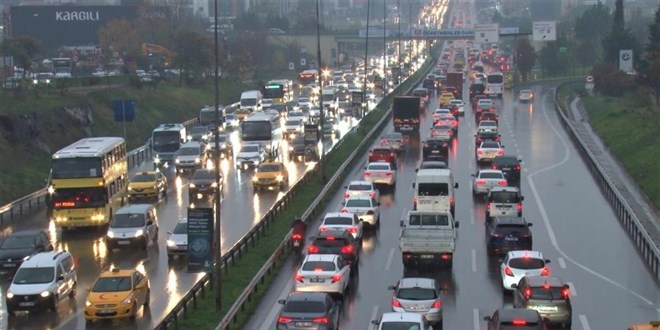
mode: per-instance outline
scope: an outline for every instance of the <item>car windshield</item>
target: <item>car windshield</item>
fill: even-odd
[[[515,157],[507,156],[504,156],[500,157],[496,157],[493,162],[495,166],[496,165],[505,166],[509,166],[516,165],[518,162],[516,158]]]
[[[444,162],[423,162],[420,168],[421,169],[446,169],[447,167],[446,163]]]
[[[372,186],[371,185],[361,184],[355,184],[353,185],[349,185],[348,190],[353,191],[370,191],[372,190]]]
[[[438,125],[433,128],[436,130],[441,130],[439,131],[446,130],[451,130],[452,128],[448,125]]]
[[[335,271],[336,269],[334,262],[326,261],[309,261],[305,263],[304,263],[302,267],[303,272],[304,271]]]
[[[390,169],[388,164],[372,164],[368,166],[368,170],[383,171],[389,171]]]
[[[309,102],[309,98],[301,97],[303,98],[299,97],[298,100],[299,103],[304,103]]]
[[[352,225],[353,223],[353,218],[351,217],[328,217],[323,220],[324,225]]]
[[[436,290],[425,288],[400,288],[397,293],[397,298],[408,300],[432,300],[437,298]]]
[[[395,321],[388,321],[386,322],[382,322],[381,321],[379,330],[421,330],[420,325],[420,324],[415,322]]]
[[[111,222],[110,226],[114,228],[123,228],[140,227],[144,226],[145,222],[145,218],[144,214],[132,213],[127,214],[123,213],[121,214],[115,214]]]
[[[452,100],[451,99],[450,104],[455,105],[463,105],[463,101],[461,100]]]
[[[417,196],[448,196],[449,187],[447,183],[419,183],[417,186]]]
[[[492,148],[496,149],[500,148],[500,145],[496,142],[483,142],[481,146],[481,148]]]
[[[491,202],[498,203],[517,203],[521,201],[517,192],[502,191],[498,191],[496,192],[492,192],[491,197]]]
[[[378,155],[389,155],[392,151],[390,149],[378,148],[376,149],[372,149],[371,153]]]
[[[510,232],[516,232],[527,231],[528,226],[526,224],[520,223],[516,223],[518,224],[501,224],[497,225],[497,230],[500,231],[509,233]]]
[[[304,113],[302,112],[295,111],[293,112],[289,112],[289,117],[303,117],[304,115]]]
[[[36,284],[51,283],[54,278],[54,267],[38,267],[36,268],[20,267],[17,272],[13,279],[12,283],[21,285],[26,284]]]
[[[287,120],[285,124],[287,126],[293,126],[300,125],[300,121],[298,120]]]
[[[131,181],[134,182],[154,182],[155,180],[155,174],[144,173],[142,174],[138,174],[133,177]]]
[[[192,136],[192,134],[198,135],[196,134],[205,134],[209,132],[207,127],[193,127],[190,132]]]
[[[320,302],[312,301],[288,301],[283,308],[283,312],[290,313],[311,313],[316,314],[325,313],[326,309],[324,303]]]
[[[351,199],[347,201],[345,207],[349,208],[350,207],[372,207],[371,202],[370,200],[364,199]]]
[[[175,227],[172,233],[175,234],[187,234],[187,222],[179,222]]]
[[[118,276],[116,277],[103,277],[98,279],[91,290],[93,292],[112,292],[131,291],[131,276]]]
[[[258,172],[280,172],[281,170],[281,166],[276,164],[263,164],[258,167]]]
[[[479,176],[479,178],[484,179],[502,179],[504,178],[502,173],[496,172],[481,172]]]
[[[545,261],[542,259],[528,257],[530,258],[514,258],[510,259],[508,263],[509,267],[517,269],[529,270],[536,269],[542,269],[545,265]]]
[[[2,244],[1,249],[5,250],[8,249],[30,249],[34,247],[34,237],[30,236],[9,236]]]
[[[497,127],[497,123],[494,121],[481,121],[479,125],[479,126],[484,127]]]
[[[209,170],[196,170],[192,178],[194,180],[207,180],[214,179],[215,177],[214,172],[213,172]]]
[[[388,134],[384,136],[386,139],[393,140],[402,140],[403,138],[402,134],[398,133],[394,133],[392,134]]]
[[[549,288],[541,287],[532,287],[531,292],[530,299],[547,300],[557,300],[564,299],[562,295],[562,287],[547,287]]]
[[[259,150],[259,146],[253,145],[246,145],[241,148],[241,152],[245,152],[249,153],[258,152]]]
[[[178,154],[179,155],[183,156],[200,155],[200,151],[198,147],[186,147],[179,149]]]

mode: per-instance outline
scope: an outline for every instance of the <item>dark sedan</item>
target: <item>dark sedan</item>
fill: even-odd
[[[305,140],[304,136],[300,135],[296,136],[293,140],[289,142],[288,150],[289,160],[296,161],[300,157],[304,157],[305,153],[305,146],[306,148]]]
[[[220,148],[216,150],[215,145],[215,139],[211,138],[210,142],[206,147],[207,153],[209,157],[213,157],[216,153],[217,150],[222,158],[228,158],[233,156],[233,146],[229,138],[226,134],[219,134],[217,140]]]
[[[502,156],[498,156],[494,158],[491,164],[492,169],[501,170],[504,174],[508,182],[514,182],[519,184],[521,175],[521,164],[522,160],[514,156],[510,155],[504,155]]]
[[[214,171],[207,169],[199,169],[194,172],[189,184],[189,200],[191,203],[198,200],[209,200],[213,199],[218,188]],[[222,192],[223,184],[222,185],[223,179],[221,175],[220,180],[220,184],[219,191]]]
[[[327,293],[315,292],[291,292],[287,299],[278,300],[278,303],[284,305],[277,319],[277,330],[292,330],[296,329],[313,330],[333,330],[338,328],[339,324],[340,305]]]
[[[48,234],[42,230],[27,230],[13,233],[4,240],[0,246],[0,274],[5,275],[13,276],[24,260],[28,257],[41,252],[52,251],[53,247],[50,241]]]
[[[486,243],[488,252],[492,255],[501,254],[516,250],[532,250],[532,233],[529,228],[533,224],[526,222],[524,217],[508,216],[496,216],[491,219],[493,220],[485,222],[486,228],[485,232],[486,236]]]
[[[500,136],[497,132],[489,131],[483,131],[476,134],[475,135],[475,145],[478,146],[483,142],[487,140],[491,140],[495,142],[500,142],[501,134]]]
[[[447,161],[449,152],[449,141],[445,139],[441,138],[430,138],[424,141],[423,148],[423,160],[425,161],[430,160]]]

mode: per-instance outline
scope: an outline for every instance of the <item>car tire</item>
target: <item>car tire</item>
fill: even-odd
[[[150,303],[150,291],[148,288],[146,295],[145,301],[143,305],[144,308],[149,307]]]
[[[77,282],[74,282],[74,283],[70,292],[69,293],[68,297],[71,299],[75,299],[77,291]]]
[[[142,250],[145,250],[146,252],[148,245],[148,239],[149,238],[145,237],[142,242],[141,245]]]
[[[155,243],[157,243],[159,235],[158,227],[157,229],[156,227],[156,232],[152,240]]]
[[[57,295],[53,295],[53,296],[49,305],[48,309],[52,312],[56,313],[57,311],[58,304],[59,298]]]
[[[130,319],[135,320],[137,317],[138,306],[137,306],[136,302],[133,302],[132,313],[130,317]]]

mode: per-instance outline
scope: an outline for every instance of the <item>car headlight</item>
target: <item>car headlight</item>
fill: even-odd
[[[194,188],[197,186],[193,183],[190,183],[189,186],[189,188]]]
[[[128,186],[128,190],[130,191],[134,189],[130,186]]]
[[[88,299],[85,303],[85,306],[88,307],[92,306],[92,304]]]
[[[123,305],[128,305],[132,303],[132,299],[131,298],[127,298],[120,303]]]
[[[211,187],[215,188],[219,187],[218,186],[217,182],[213,182],[211,186]]]
[[[192,140],[192,136],[190,135],[188,135],[187,138],[187,140]]]
[[[141,229],[136,231],[134,236],[137,237],[139,237],[143,235],[144,233],[145,232]]]
[[[195,158],[195,163],[200,163],[200,158]]]
[[[179,164],[180,162],[181,161],[177,158],[175,161],[175,163]]]
[[[154,159],[154,163],[156,163],[156,164],[160,163],[160,159],[157,157],[155,158]]]
[[[253,182],[257,182],[258,181],[258,177],[257,176],[253,176],[252,179]]]
[[[12,299],[14,296],[14,294],[10,292],[7,292],[6,297],[8,299]]]
[[[293,146],[289,146],[289,151],[293,151],[294,149],[294,147]]]
[[[41,292],[40,296],[45,298],[46,297],[50,296],[51,292],[50,294],[50,291],[44,291],[42,292]]]
[[[30,257],[31,256],[26,256],[21,260],[23,261],[27,261]]]
[[[103,221],[105,219],[105,215],[103,214],[94,214],[93,216],[92,214],[91,220],[96,221]]]
[[[281,175],[277,175],[276,178],[277,181],[283,181],[284,179],[285,178]]]
[[[114,238],[115,234],[114,236],[114,232],[110,231],[107,232],[107,237],[110,238]]]
[[[176,242],[175,242],[172,240],[167,240],[167,246],[172,247],[176,246]]]

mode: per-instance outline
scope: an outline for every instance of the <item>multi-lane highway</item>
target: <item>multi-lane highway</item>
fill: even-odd
[[[660,289],[619,224],[613,212],[560,124],[554,109],[553,87],[535,86],[534,90],[537,97],[532,104],[518,104],[509,92],[497,104],[500,115],[500,129],[507,154],[519,155],[524,160],[521,189],[525,197],[523,214],[533,225],[534,248],[551,260],[551,272],[570,284],[573,304],[573,329],[625,329],[627,325],[660,318]],[[486,255],[484,230],[484,200],[472,196],[470,174],[477,172],[473,135],[476,130],[474,115],[467,104],[466,115],[461,121],[456,143],[450,154],[449,164],[460,187],[456,191],[456,217],[460,225],[453,269],[413,275],[436,278],[444,289],[444,329],[486,329],[483,317],[502,307],[512,307],[511,296],[503,296],[498,260]],[[429,133],[431,109],[438,107],[435,98],[422,121],[421,137],[413,137],[399,161],[398,184],[394,193],[381,195],[381,229],[364,239],[358,278],[352,291],[342,305],[341,329],[370,329],[370,321],[379,318],[382,313],[391,311],[391,292],[386,288],[404,276],[398,244],[399,222],[405,212],[411,209],[413,194],[411,186],[421,155],[420,143]],[[291,259],[283,268],[257,309],[257,313],[243,329],[275,329],[275,322],[281,307],[275,301],[285,298],[292,289],[296,264]],[[328,204],[327,212],[338,211],[343,191],[339,191]],[[346,181],[361,178],[361,169],[357,165]],[[307,235],[314,235],[320,219],[316,219]]]
[[[46,312],[8,316],[5,306],[0,310],[0,318],[3,329],[64,329],[107,328],[148,329],[153,328],[171,310],[202,275],[187,273],[187,264],[184,257],[168,261],[166,250],[167,231],[171,231],[180,219],[186,217],[188,202],[187,179],[177,177],[173,168],[165,169],[170,185],[167,200],[161,200],[157,205],[160,233],[157,245],[150,245],[146,252],[137,249],[108,251],[103,238],[105,233],[80,231],[63,239],[53,225],[47,221],[45,210],[13,221],[13,225],[3,230],[2,237],[8,235],[15,231],[38,228],[50,231],[56,249],[63,249],[72,252],[76,259],[78,272],[78,292],[75,300],[60,304],[57,313]],[[98,322],[86,325],[83,313],[87,290],[93,283],[100,272],[109,269],[114,266],[123,269],[137,267],[147,275],[150,281],[152,298],[150,308],[134,322],[130,321]],[[223,219],[222,236],[222,252],[226,251],[258,222],[276,201],[283,196],[284,192],[270,191],[254,194],[251,184],[253,170],[243,171],[236,170],[231,159],[224,159],[221,163],[221,168],[224,178],[224,196],[221,213]],[[286,159],[291,185],[301,177],[308,168],[305,164]],[[341,137],[357,122],[345,120],[340,123]],[[2,294],[0,301],[4,305],[4,295],[9,285],[6,280],[2,285]],[[324,146],[327,152],[336,140],[326,140]],[[151,169],[153,165],[149,162],[133,172],[143,169]],[[284,143],[283,150],[289,147]]]

